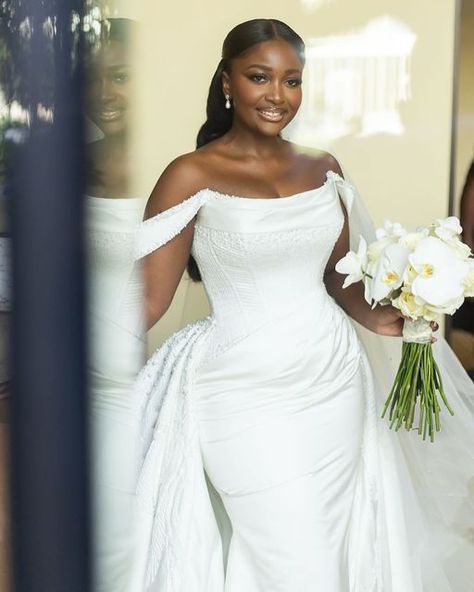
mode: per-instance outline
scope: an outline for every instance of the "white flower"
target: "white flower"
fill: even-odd
[[[468,270],[468,266],[466,262],[459,259],[454,251],[444,242],[438,238],[429,236],[421,240],[414,252],[409,255],[409,261],[417,275],[412,281],[411,288],[414,295],[429,305],[437,307],[448,306],[464,294],[464,287],[463,282]]]
[[[434,228],[434,233],[441,239],[448,242],[457,237],[462,233],[462,228],[460,222],[458,218],[454,216],[451,216],[444,219],[437,219]]]
[[[474,259],[469,259],[468,263],[469,267],[468,272],[464,280],[465,296],[468,297],[474,297]]]
[[[388,220],[386,220],[383,227],[376,230],[376,235],[377,239],[387,238],[393,241],[398,241],[399,238],[405,234],[406,234],[406,230],[402,227],[400,223],[396,222],[394,223]]]
[[[420,318],[424,316],[424,306],[418,303],[413,293],[409,290],[403,287],[400,295],[392,301],[392,305],[400,310],[403,314],[403,315],[411,318],[414,320]]]
[[[408,260],[409,250],[403,245],[399,243],[393,243],[386,247],[375,266],[371,291],[371,297],[378,302],[386,298],[395,290],[401,287],[403,283],[404,272],[408,264]]]
[[[434,321],[438,323],[438,324],[441,322],[443,314],[432,308],[425,306],[423,309],[423,318],[427,321]]]
[[[344,281],[343,288],[345,288],[352,284],[361,280],[364,276],[364,271],[367,266],[367,244],[364,238],[360,235],[360,239],[357,253],[350,251],[341,259],[337,263],[335,267],[336,271],[347,276]]]
[[[456,252],[456,255],[461,259],[466,260],[472,255],[470,247],[457,238],[448,241],[444,241]]]
[[[389,245],[393,243],[393,241],[387,237],[383,237],[369,244],[367,251],[368,260],[374,262],[378,260],[385,249]]]
[[[464,295],[461,295],[448,302],[443,305],[436,305],[438,306],[427,304],[424,305],[424,318],[427,320],[437,320],[439,316],[444,314],[448,315],[452,315],[457,310],[461,307],[464,301]]]
[[[471,255],[471,251],[468,245],[467,245],[461,241],[460,237],[462,230],[458,217],[453,216],[443,219],[437,219],[432,228],[432,236],[436,236],[446,243],[455,251],[459,258],[466,260]]]
[[[414,268],[409,263],[405,270],[403,279],[404,281],[404,287],[409,288],[418,275]]]
[[[399,242],[412,252],[415,249],[423,238],[429,235],[429,230],[425,227],[415,232],[406,233],[406,234],[399,238]]]

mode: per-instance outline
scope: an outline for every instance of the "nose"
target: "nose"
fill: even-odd
[[[112,82],[105,76],[103,76],[100,81],[100,98],[102,102],[105,102],[113,98],[113,93]]]
[[[268,88],[266,95],[266,99],[270,102],[275,103],[273,104],[278,104],[284,101],[282,85],[279,80],[274,80]]]

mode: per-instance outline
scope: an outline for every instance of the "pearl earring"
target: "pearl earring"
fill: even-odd
[[[225,107],[226,109],[230,109],[231,107],[230,99],[230,95],[226,94],[225,95],[226,100]]]

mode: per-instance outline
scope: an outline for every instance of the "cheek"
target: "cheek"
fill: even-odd
[[[252,104],[256,101],[260,99],[263,93],[264,93],[263,88],[249,81],[242,81],[234,87],[233,93],[235,102],[239,104]]]
[[[92,103],[97,101],[100,94],[100,85],[94,80],[90,80],[86,79],[85,82],[85,94],[84,92],[85,99],[88,103]]]
[[[84,107],[85,113],[91,117],[93,116],[94,112],[100,109],[100,98],[97,93],[90,92],[86,92],[84,98]]]
[[[302,100],[302,92],[300,86],[298,90],[293,90],[288,100],[289,104],[291,105],[294,110],[296,110],[300,107]]]
[[[124,103],[128,103],[131,98],[132,94],[132,89],[129,83],[123,84],[115,84],[113,88],[113,94],[118,98]]]

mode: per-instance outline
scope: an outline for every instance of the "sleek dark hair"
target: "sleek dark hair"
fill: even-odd
[[[225,109],[225,99],[222,88],[222,76],[224,72],[230,73],[232,60],[240,56],[258,44],[269,40],[281,39],[289,43],[296,51],[303,65],[305,61],[305,44],[301,37],[290,27],[280,20],[259,18],[250,20],[239,24],[230,31],[224,40],[221,59],[212,78],[208,95],[206,111],[207,119],[198,132],[196,146],[198,148],[224,135],[232,127],[233,115],[233,106],[229,109]],[[201,281],[201,276],[196,262],[191,255],[187,267],[188,273],[193,281]]]

